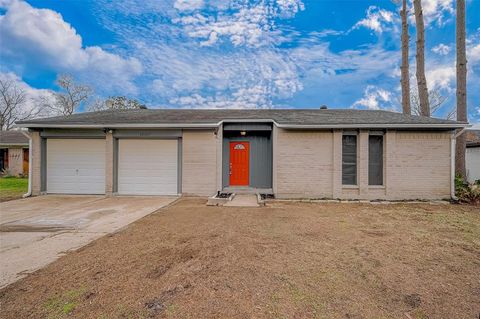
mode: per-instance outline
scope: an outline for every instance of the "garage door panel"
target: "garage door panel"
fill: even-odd
[[[105,140],[101,139],[47,139],[47,193],[80,194],[105,194]]]
[[[141,177],[146,180],[151,180],[150,182],[158,180],[158,178],[163,177],[162,182],[168,181],[172,181],[176,183],[176,176],[172,176],[171,172],[176,169],[176,167],[172,167],[168,169],[152,170],[135,170],[135,176],[131,176],[130,172],[125,170],[120,171],[119,175],[123,175],[123,181],[131,182],[132,181],[136,181],[140,183],[142,182],[137,180]],[[149,164],[144,164],[147,165]]]
[[[119,140],[118,173],[118,194],[145,195],[176,195],[178,192],[177,188],[178,164],[178,140],[127,140]]]

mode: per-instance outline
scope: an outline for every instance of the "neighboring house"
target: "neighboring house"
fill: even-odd
[[[468,181],[472,183],[480,179],[480,130],[467,130],[465,134],[466,134],[467,145],[466,152],[466,165],[467,175]]]
[[[147,195],[212,195],[219,191],[248,190],[274,194],[278,198],[403,199],[438,199],[451,197],[454,173],[454,130],[467,125],[457,122],[383,111],[326,109],[306,110],[191,110],[153,109],[146,110],[105,111],[19,122],[20,126],[29,128],[32,138],[32,195],[45,193]]]
[[[0,131],[0,173],[6,173],[17,176],[20,175],[28,175],[29,155],[29,139],[20,131]]]

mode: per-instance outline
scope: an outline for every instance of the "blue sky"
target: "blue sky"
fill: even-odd
[[[71,73],[78,81],[91,85],[99,98],[122,94],[137,99],[151,107],[213,108],[218,107],[272,107],[317,108],[324,103],[331,108],[354,108],[400,110],[400,34],[399,7],[390,0],[375,1],[351,0],[161,0],[90,1],[84,0],[37,0],[33,1],[0,0],[0,76],[13,78],[34,97],[56,90],[55,79],[58,73]],[[428,87],[448,98],[434,116],[443,117],[455,106],[455,0],[423,0],[426,28],[426,62]],[[468,105],[470,122],[480,122],[480,1],[467,0]],[[415,25],[410,16],[411,83],[415,85]]]

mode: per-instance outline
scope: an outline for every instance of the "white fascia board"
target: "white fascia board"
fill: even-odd
[[[276,126],[280,128],[297,129],[344,129],[367,128],[376,128],[380,129],[385,128],[419,128],[417,129],[426,128],[439,128],[452,129],[463,128],[468,127],[468,124],[419,124],[345,124],[323,125],[306,125],[284,124],[277,124],[276,122]]]
[[[18,127],[33,128],[84,128],[88,129],[97,128],[134,128],[215,128],[219,125],[214,123],[196,124],[184,124],[178,123],[180,124],[19,124]]]
[[[235,123],[239,122],[244,123],[269,122],[280,128],[293,129],[346,129],[369,128],[376,128],[380,129],[389,128],[436,128],[453,129],[470,127],[470,124],[455,123],[449,124],[440,123],[438,124],[319,124],[312,125],[280,124],[271,119],[226,119],[215,123],[201,123],[197,124],[187,123],[157,123],[121,124],[37,124],[19,124],[18,127],[33,128],[113,128],[170,128],[216,128],[225,123]]]
[[[6,148],[11,147],[28,147],[29,145],[29,143],[0,143],[0,147]]]

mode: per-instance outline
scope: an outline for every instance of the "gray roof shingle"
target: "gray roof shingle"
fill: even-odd
[[[18,131],[0,131],[0,145],[28,145],[29,141],[29,140],[22,132]]]
[[[466,139],[466,143],[467,147],[479,147],[480,145],[480,130],[475,130],[471,129],[473,130],[467,130],[465,131]]]
[[[332,109],[322,110],[318,109],[216,109],[142,109],[138,110],[122,110],[79,113],[68,116],[62,116],[17,122],[20,126],[29,127],[53,126],[58,125],[71,127],[89,125],[103,126],[107,127],[113,125],[117,127],[130,124],[147,124],[151,125],[176,124],[210,124],[214,125],[223,120],[272,120],[281,125],[319,125],[323,126],[354,125],[405,125],[424,126],[443,124],[443,125],[460,126],[458,122],[433,118],[416,116],[386,111],[376,110]]]

